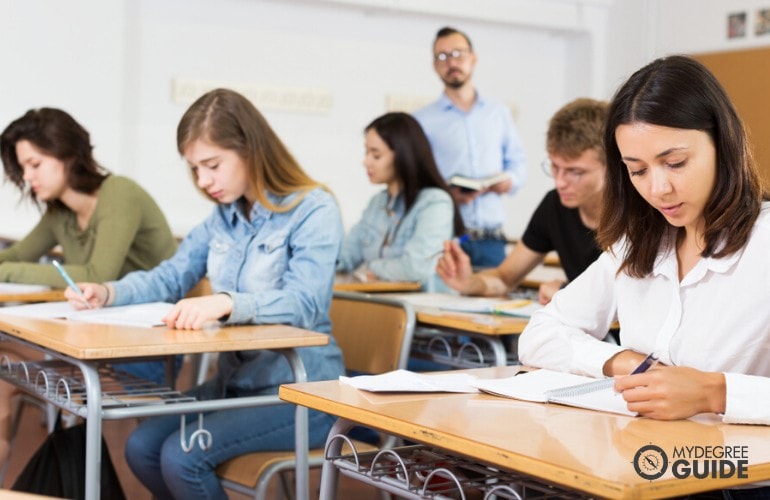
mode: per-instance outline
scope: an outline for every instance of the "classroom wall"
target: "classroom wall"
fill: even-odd
[[[442,86],[432,70],[430,48],[436,28],[449,23],[469,32],[479,56],[475,80],[480,91],[510,104],[528,156],[529,182],[508,204],[507,233],[514,238],[521,234],[531,212],[552,183],[539,169],[548,117],[566,101],[581,95],[606,99],[630,73],[654,57],[667,53],[721,50],[765,42],[761,40],[725,40],[727,11],[762,6],[758,1],[684,0],[482,0],[478,2],[415,0],[195,0],[70,0],[65,3],[54,0],[0,0],[0,56],[7,66],[0,84],[0,123],[2,127],[31,107],[54,106],[68,110],[91,131],[97,158],[112,171],[133,177],[157,198],[176,233],[184,234],[213,208],[195,190],[175,147],[175,125],[194,96],[208,85],[227,85],[256,92],[275,89],[314,96],[321,105],[308,111],[258,104],[275,129],[311,174],[327,184],[336,192],[347,228],[355,222],[376,187],[369,185],[362,167],[362,127],[392,106],[408,109],[438,96]],[[0,234],[19,238],[33,226],[39,214],[29,205],[18,206],[18,193],[7,184],[0,187]]]
[[[594,54],[607,44],[594,40],[604,35],[606,1],[517,0],[515,10],[509,0],[485,0],[485,8],[460,1],[410,2],[408,8],[395,0],[324,1],[212,0],[72,0],[63,5],[52,0],[0,1],[0,57],[9,62],[0,93],[0,122],[4,125],[30,107],[55,106],[68,110],[91,131],[97,158],[112,171],[133,177],[156,197],[178,235],[183,234],[210,212],[212,206],[196,192],[175,147],[175,125],[192,98],[173,91],[174,82],[193,82],[200,91],[207,83],[251,89],[277,88],[311,92],[328,98],[323,111],[301,111],[262,107],[264,114],[309,172],[336,191],[347,227],[354,223],[377,187],[370,186],[362,168],[362,127],[388,109],[388,103],[406,109],[438,97],[442,87],[431,66],[431,43],[437,28],[449,23],[469,32],[479,55],[475,81],[481,92],[510,104],[529,159],[530,178],[526,187],[508,203],[509,217],[506,229],[511,236],[518,236],[537,202],[552,183],[539,169],[548,117],[567,100],[580,95],[598,95],[603,84],[604,62]],[[1,234],[20,237],[31,228],[39,216],[29,205],[17,206],[17,192],[6,184],[0,191]]]

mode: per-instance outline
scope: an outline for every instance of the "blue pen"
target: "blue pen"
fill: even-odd
[[[657,363],[658,359],[654,354],[655,353],[650,353],[641,363],[638,367],[631,372],[631,375],[643,373],[647,371],[648,369],[652,367]]]
[[[91,306],[85,297],[82,291],[76,284],[61,265],[57,260],[52,260],[54,266],[70,288],[83,299],[83,301],[89,310]]]
[[[456,242],[461,245],[462,244],[470,240],[471,236],[470,234],[465,234],[455,239]],[[444,253],[443,249],[433,254],[428,258],[431,259],[435,257]]]

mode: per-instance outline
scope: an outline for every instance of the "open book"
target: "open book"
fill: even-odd
[[[577,407],[632,416],[637,414],[628,410],[626,403],[622,396],[613,390],[614,378],[599,379],[543,369],[530,372],[521,372],[515,376],[502,379],[495,379],[479,380],[473,384],[482,391],[501,396],[535,402],[556,403]]]
[[[460,175],[454,175],[449,180],[449,184],[470,191],[476,191],[484,189],[510,178],[508,173],[502,172],[501,173],[487,177],[481,178],[473,178]]]
[[[51,302],[0,308],[0,315],[9,315],[45,319],[61,318],[92,323],[147,327],[160,326],[165,324],[160,320],[172,309],[173,304],[161,302],[157,302],[96,309],[76,310],[67,302]]]

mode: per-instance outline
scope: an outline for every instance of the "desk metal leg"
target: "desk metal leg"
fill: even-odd
[[[306,407],[300,405],[296,405],[295,414],[295,461],[296,496],[297,500],[308,500],[309,496],[309,474],[308,455],[309,451],[308,436],[308,411]],[[299,355],[293,350],[282,350],[281,353],[285,356],[291,367],[294,377],[295,382],[300,383],[307,381],[306,371]]]
[[[334,457],[340,455],[344,440],[340,439],[335,439],[335,437],[341,434],[346,435],[349,430],[354,427],[355,423],[339,417],[332,427],[327,438],[322,469],[319,500],[335,500],[338,487],[339,473],[337,468],[327,457],[331,456]]]
[[[101,408],[102,404],[101,397],[101,385],[97,369],[91,364],[76,362],[83,374],[86,391],[87,401],[86,440],[86,453],[85,496],[86,500],[99,500],[100,494],[101,450],[102,429]]]

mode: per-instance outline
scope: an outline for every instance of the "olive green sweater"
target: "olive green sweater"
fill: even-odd
[[[35,263],[58,244],[62,247],[66,269],[75,282],[103,282],[118,279],[131,271],[151,269],[175,252],[176,241],[161,210],[147,192],[132,180],[125,177],[109,175],[99,189],[96,207],[87,227],[83,230],[78,227],[75,214],[67,209],[46,212],[37,225],[26,237],[7,249],[0,251],[0,282],[7,282],[48,285],[57,288],[65,288],[66,284],[53,266]]]

